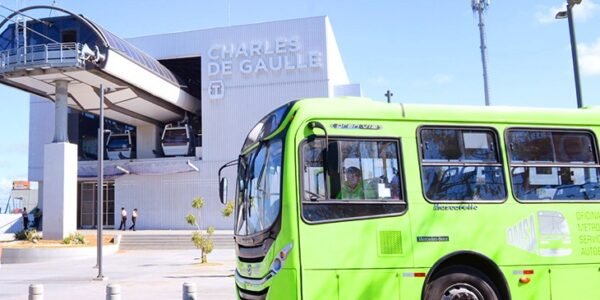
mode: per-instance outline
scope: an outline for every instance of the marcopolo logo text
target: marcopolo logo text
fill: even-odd
[[[466,204],[450,205],[452,204],[444,205],[440,204],[436,204],[432,207],[434,211],[458,211],[477,210],[479,206],[472,204]]]

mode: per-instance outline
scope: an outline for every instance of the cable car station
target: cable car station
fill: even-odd
[[[218,229],[230,229],[232,220],[222,217],[218,193],[217,170],[226,162],[236,158],[245,136],[260,117],[292,99],[310,97],[359,96],[360,85],[350,84],[328,17],[318,17],[146,36],[124,40],[83,16],[60,8],[48,6],[31,6],[12,13],[0,25],[0,83],[25,91],[30,93],[29,180],[39,182],[39,206],[44,208],[44,236],[61,238],[79,228],[96,227],[97,156],[100,101],[100,94],[104,93],[105,130],[103,224],[104,228],[114,228],[122,207],[139,210],[142,216],[138,225],[139,229],[189,229],[183,217],[189,212],[192,198],[202,197],[206,200],[201,227],[214,226]]]

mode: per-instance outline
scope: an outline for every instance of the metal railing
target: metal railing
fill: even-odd
[[[78,66],[81,62],[80,57],[82,46],[80,43],[70,42],[72,43],[54,43],[37,45],[33,45],[25,47],[11,49],[0,51],[0,72],[11,71],[17,69],[38,66],[46,66],[51,67],[55,65],[64,65],[66,64]]]

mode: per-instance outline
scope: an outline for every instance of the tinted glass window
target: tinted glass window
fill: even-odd
[[[129,137],[127,136],[113,136],[115,137],[111,137],[107,145],[107,149],[109,150],[118,149],[126,149],[130,148]]]
[[[304,217],[310,221],[319,221],[383,215],[402,212],[405,208],[402,193],[402,185],[399,170],[398,145],[397,141],[356,140],[330,140],[326,150],[324,139],[318,139],[307,142],[302,146],[303,210]]]
[[[421,138],[423,158],[424,161],[475,161],[496,162],[498,161],[496,148],[493,133],[488,131],[447,128],[421,129]]]
[[[587,132],[519,129],[521,130],[510,130],[507,135],[508,149],[510,158],[512,183],[514,196],[518,199],[523,200],[600,200],[600,169],[598,165],[594,140],[592,135]]]
[[[96,25],[100,31],[104,34],[109,45],[123,54],[132,59],[149,70],[162,77],[176,84],[179,84],[179,80],[167,69],[163,66],[155,59],[149,56],[145,53],[129,43],[121,39],[110,32]]]
[[[431,200],[471,201],[488,200],[502,200],[507,196],[502,168],[499,158],[495,132],[483,129],[455,128],[425,128],[420,130],[421,157],[423,190],[426,197]]]
[[[506,193],[504,179],[501,166],[449,166],[422,166],[422,174],[423,188],[426,197],[431,200],[470,200],[474,201],[483,200],[501,200],[506,197]]]
[[[165,144],[186,144],[190,141],[189,140],[186,129],[170,129],[165,131],[165,134],[162,142]]]
[[[74,30],[65,30],[64,32],[63,30],[61,37],[62,37],[61,40],[62,43],[77,42],[77,32]]]
[[[273,111],[261,119],[251,130],[247,136],[242,149],[245,149],[259,140],[263,138],[267,137],[274,132],[281,124],[292,106],[296,102],[290,102]]]

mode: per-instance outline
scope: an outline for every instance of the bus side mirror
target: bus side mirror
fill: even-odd
[[[228,185],[227,178],[223,178],[220,180],[219,187],[219,194],[220,200],[222,204],[226,204],[227,198],[227,189]]]

